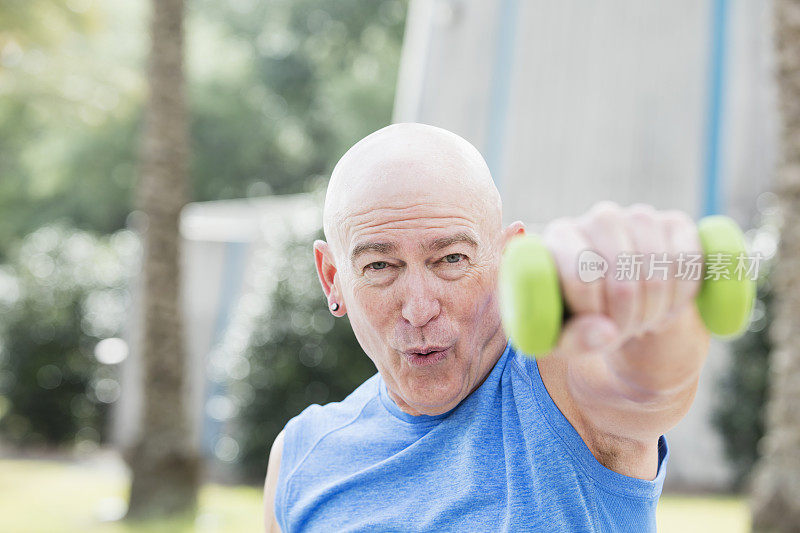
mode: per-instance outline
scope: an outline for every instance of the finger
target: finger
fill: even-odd
[[[565,218],[553,220],[546,228],[542,236],[546,245],[551,252],[557,267],[565,303],[573,314],[588,313],[604,313],[604,296],[602,284],[602,279],[590,281],[583,281],[580,277],[578,269],[581,253],[590,248],[589,244],[578,229],[574,220]]]
[[[584,314],[574,317],[565,324],[554,353],[561,357],[579,357],[587,354],[612,351],[618,346],[620,338],[620,332],[615,323],[610,317],[602,314]]]
[[[665,211],[661,213],[662,220],[665,225],[668,245],[674,258],[675,268],[675,279],[671,304],[668,312],[670,316],[682,310],[686,305],[693,303],[702,282],[702,270],[695,272],[687,265],[686,258],[702,256],[702,250],[695,222],[687,214],[680,211]]]
[[[641,323],[643,329],[647,329],[651,326],[663,321],[670,308],[673,282],[666,267],[668,263],[663,256],[667,249],[667,242],[664,224],[653,207],[643,204],[634,204],[627,209],[624,218],[633,243],[633,248],[638,254],[642,254],[642,260],[640,280],[642,308]],[[664,269],[655,269],[660,258]]]
[[[634,268],[633,245],[621,216],[621,208],[610,202],[603,202],[598,204],[587,213],[578,219],[578,226],[593,250],[600,254],[610,265],[604,280],[603,287],[605,307],[607,313],[615,322],[624,336],[635,333],[640,325],[642,308],[639,282],[636,276],[625,276]]]

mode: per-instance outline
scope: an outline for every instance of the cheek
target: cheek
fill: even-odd
[[[353,288],[350,297],[353,307],[359,310],[360,314],[364,315],[368,318],[377,320],[388,315],[392,300],[388,292],[369,285],[368,283],[357,283]]]
[[[497,302],[496,269],[487,268],[467,274],[450,293],[451,299],[451,308],[454,314],[460,322],[466,322],[473,325],[486,323],[493,324],[499,320],[499,308]]]
[[[391,327],[392,321],[394,315],[390,298],[385,292],[366,285],[361,286],[355,285],[348,296],[348,313],[352,328],[360,341],[370,341],[370,346],[380,342],[380,333]]]

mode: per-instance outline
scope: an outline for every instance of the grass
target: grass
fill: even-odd
[[[0,531],[18,533],[54,532],[131,533],[148,533],[198,531],[250,532],[263,530],[261,505],[262,491],[256,487],[232,487],[216,485],[205,485],[200,492],[198,516],[195,521],[178,520],[153,522],[145,524],[129,524],[122,522],[102,522],[119,516],[124,510],[128,492],[126,471],[117,468],[51,461],[11,460],[0,460]]]
[[[261,489],[257,487],[237,487],[206,485],[201,489],[198,516],[194,521],[184,520],[161,521],[134,525],[121,522],[102,522],[122,514],[127,495],[127,478],[124,469],[99,465],[37,460],[0,460],[0,531],[13,533],[60,532],[121,533],[150,533],[196,531],[201,532],[223,531],[229,533],[262,531]],[[664,495],[658,507],[658,532],[683,533],[718,531],[734,533],[749,531],[749,516],[745,502],[738,497]]]
[[[671,533],[706,533],[711,532],[742,533],[750,531],[750,516],[746,501],[742,497],[732,496],[688,496],[672,494],[667,494],[661,498],[657,511],[658,532]]]

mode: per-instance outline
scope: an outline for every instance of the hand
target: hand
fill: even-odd
[[[700,277],[677,277],[677,258],[680,253],[699,254],[701,249],[695,224],[688,215],[679,211],[658,211],[649,205],[637,204],[623,208],[612,202],[600,202],[579,218],[561,218],[550,223],[544,231],[544,239],[556,262],[566,305],[572,313],[572,318],[565,325],[556,351],[564,355],[577,355],[589,352],[611,352],[623,346],[631,339],[668,330],[682,312],[692,306],[701,283]],[[604,277],[588,282],[581,280],[578,273],[579,258],[584,250],[592,250],[606,260],[608,267]]]
[[[695,224],[686,214],[678,211],[658,211],[641,203],[624,209],[611,202],[601,202],[577,219],[558,219],[545,228],[544,239],[556,262],[566,305],[572,313],[551,356],[537,361],[543,381],[553,399],[593,453],[605,466],[623,474],[650,479],[655,476],[658,437],[674,426],[690,408],[708,349],[710,336],[703,323],[694,300],[701,283],[701,277],[678,277],[676,257],[681,253],[700,254],[701,248]],[[581,281],[578,271],[579,255],[585,250],[593,250],[608,262],[605,277],[590,282]],[[629,279],[617,279],[620,265],[635,254],[643,254],[639,275]],[[666,275],[650,275],[651,252],[659,261],[666,252]]]

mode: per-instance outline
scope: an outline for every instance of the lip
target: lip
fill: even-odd
[[[427,366],[435,364],[447,358],[452,352],[453,346],[421,346],[402,352],[410,364],[417,367]]]

